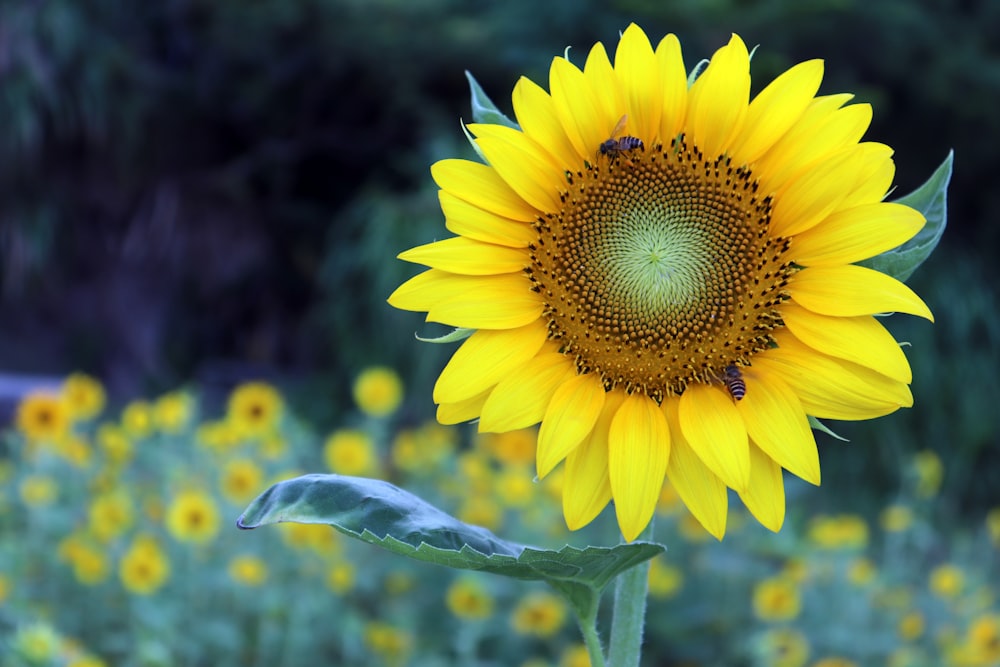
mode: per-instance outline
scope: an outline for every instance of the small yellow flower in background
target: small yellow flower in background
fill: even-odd
[[[812,663],[812,667],[858,667],[858,664],[854,661],[843,657],[835,656],[823,658]]]
[[[107,542],[121,535],[131,527],[133,522],[133,500],[125,489],[119,488],[112,491],[99,495],[92,500],[88,510],[88,524],[91,534],[100,541]]]
[[[448,588],[445,597],[447,607],[457,618],[465,620],[484,620],[492,616],[494,609],[494,599],[478,579],[468,576],[460,576],[454,580]]]
[[[992,543],[996,548],[1000,549],[1000,507],[997,507],[990,510],[987,514],[985,523],[986,523],[987,532]]]
[[[784,621],[791,620],[797,617],[801,609],[801,599],[798,586],[793,582],[781,577],[777,577],[761,581],[755,587],[753,593],[753,607],[755,615],[763,621]]]
[[[951,599],[956,597],[963,591],[965,583],[965,577],[963,571],[958,567],[952,564],[943,564],[933,569],[930,574],[929,581],[929,589],[936,595],[944,599]]]
[[[126,405],[121,416],[121,424],[122,428],[127,435],[134,439],[140,439],[148,437],[153,433],[153,423],[152,406],[148,401],[142,400],[134,400]]]
[[[279,422],[284,409],[283,399],[275,387],[263,382],[250,382],[238,385],[229,396],[227,411],[227,418],[243,436],[256,437],[270,435]]]
[[[287,440],[279,434],[266,436],[258,441],[258,445],[257,449],[261,457],[266,460],[272,461],[280,459],[287,453],[289,448]]]
[[[40,622],[36,622],[19,629],[13,639],[13,649],[15,654],[24,659],[30,664],[47,665],[56,658],[63,640],[50,625]]]
[[[241,555],[233,558],[230,562],[227,569],[229,575],[232,580],[240,584],[251,587],[256,587],[261,585],[266,582],[268,575],[268,569],[266,563],[261,559],[255,556],[247,555]]]
[[[513,629],[519,634],[543,638],[551,637],[563,627],[567,613],[565,602],[558,596],[545,592],[536,592],[524,596],[518,603],[512,613],[511,622]]]
[[[86,440],[74,434],[70,434],[53,444],[53,452],[61,458],[80,470],[88,468],[92,460],[92,452],[91,447]]]
[[[154,425],[160,432],[173,435],[182,432],[191,421],[193,413],[193,401],[191,395],[182,391],[175,391],[163,395],[156,399],[152,407],[152,413]]]
[[[383,417],[391,415],[399,406],[403,397],[403,384],[398,374],[392,369],[385,367],[372,367],[366,369],[355,379],[352,389],[353,398],[359,409],[366,414],[373,417]]]
[[[768,631],[761,636],[760,649],[764,659],[762,663],[771,667],[803,667],[808,659],[810,652],[810,646],[808,640],[801,632],[788,628],[777,628]]]
[[[500,433],[479,433],[476,438],[476,446],[484,450],[499,462],[507,465],[518,466],[535,463],[535,452],[538,434],[537,428],[532,427]]]
[[[22,500],[25,504],[31,507],[45,507],[51,505],[56,499],[58,495],[58,487],[54,479],[48,475],[38,474],[33,474],[25,477],[21,482],[19,489],[19,493]]]
[[[222,452],[233,449],[242,443],[243,439],[242,427],[229,420],[221,420],[201,423],[195,431],[195,439],[200,445],[217,452]]]
[[[260,467],[250,459],[239,458],[231,460],[225,463],[221,472],[220,481],[220,486],[223,496],[233,504],[244,504],[250,501],[263,490],[263,482],[264,474]]]
[[[41,391],[36,391],[28,394],[19,402],[16,413],[15,422],[19,431],[31,442],[56,442],[69,432],[70,421],[66,406],[57,394]]]
[[[336,431],[328,437],[324,445],[323,456],[328,469],[335,473],[354,476],[370,476],[377,475],[379,468],[375,442],[367,432],[354,429],[342,429]]]
[[[119,567],[119,575],[122,583],[126,590],[139,595],[149,595],[156,592],[166,581],[170,572],[170,565],[167,556],[153,537],[146,535],[141,535],[136,537],[122,558]]]
[[[662,515],[667,516],[673,516],[678,514],[685,509],[683,502],[674,486],[667,482],[661,490],[657,505],[656,511]]]
[[[845,515],[827,516],[823,515],[815,517],[808,523],[808,537],[813,543],[822,548],[831,549],[860,549],[867,546],[869,538],[868,526],[864,519],[856,515],[844,514]]]
[[[901,639],[905,641],[913,641],[919,638],[923,635],[926,625],[926,621],[924,615],[918,611],[911,611],[903,616],[898,623],[897,630]]]
[[[921,498],[931,498],[937,495],[943,478],[943,465],[939,456],[932,450],[924,450],[914,455],[913,463],[916,479],[916,495]]]
[[[962,655],[971,660],[968,664],[994,666],[1000,664],[1000,613],[990,613],[974,619],[967,629],[965,639],[962,643]]]
[[[558,663],[559,667],[591,667],[591,661],[586,646],[582,644],[575,644],[565,649],[561,655]]]
[[[661,558],[655,558],[651,561],[648,576],[648,591],[653,598],[662,599],[668,599],[676,596],[682,587],[684,581],[683,572],[678,568],[666,562]]]
[[[397,596],[404,595],[415,588],[416,583],[412,575],[408,571],[400,570],[393,570],[386,574],[384,579],[382,588],[388,595]]]
[[[106,395],[103,385],[96,379],[83,373],[73,373],[64,380],[61,391],[70,419],[74,421],[84,421],[89,420],[99,415],[105,407]]]
[[[337,561],[329,565],[326,574],[326,584],[329,590],[339,595],[349,592],[354,588],[356,581],[357,575],[355,566],[350,561]]]
[[[112,423],[104,423],[97,429],[96,438],[97,446],[110,463],[117,465],[121,465],[131,460],[134,450],[132,443],[121,427]]]
[[[562,56],[551,61],[549,92],[522,76],[512,94],[518,128],[476,122],[467,127],[484,162],[448,158],[432,165],[447,228],[457,236],[406,250],[398,258],[428,267],[389,295],[391,306],[424,313],[429,321],[475,330],[457,349],[435,383],[433,397],[443,424],[478,419],[480,432],[503,432],[540,423],[536,460],[539,479],[565,461],[564,515],[571,530],[590,523],[612,499],[622,534],[633,541],[650,521],[665,478],[672,482],[695,517],[718,539],[726,530],[728,488],[735,489],[754,517],[771,530],[780,530],[786,512],[782,468],[815,485],[821,480],[817,448],[807,417],[862,420],[912,406],[910,365],[897,342],[874,315],[895,310],[933,319],[924,302],[899,280],[855,264],[913,238],[926,223],[921,212],[884,200],[895,174],[890,147],[860,140],[872,117],[869,104],[845,105],[850,96],[816,96],[823,77],[822,60],[803,61],[782,74],[751,99],[751,53],[735,34],[690,85],[678,38],[669,34],[655,45],[635,23],[622,32],[611,61],[603,44],[594,45],[582,70]]]
[[[58,556],[61,561],[66,562],[72,567],[76,580],[83,585],[96,585],[106,580],[109,573],[109,565],[106,555],[107,547],[99,548],[86,539],[76,534],[71,534],[60,542],[57,551]]]
[[[391,459],[395,467],[408,473],[418,475],[424,475],[432,473],[448,461],[458,446],[457,432],[454,428],[442,425],[434,421],[429,421],[415,429],[402,429],[396,435],[391,446]]]
[[[902,532],[908,529],[912,526],[914,519],[912,509],[905,505],[895,504],[887,507],[880,513],[879,518],[880,526],[888,533]]]
[[[877,569],[874,563],[868,558],[858,558],[851,561],[848,567],[847,574],[848,581],[857,586],[863,586],[867,585],[873,581],[877,573]]]
[[[339,552],[341,545],[338,539],[338,533],[329,526],[317,524],[283,523],[278,525],[282,533],[283,541],[289,546],[295,549],[309,550],[322,555],[329,555]]]
[[[464,498],[455,516],[461,521],[474,525],[483,527],[495,532],[500,529],[503,521],[503,510],[494,498],[488,495],[475,495]]]
[[[394,667],[405,664],[412,647],[413,641],[412,637],[408,632],[386,623],[378,622],[372,622],[365,627],[363,635],[365,644],[371,652],[379,656],[388,667]]]
[[[212,539],[218,532],[220,521],[218,509],[213,498],[208,494],[199,490],[186,490],[178,494],[169,505],[166,515],[166,526],[171,535],[176,539],[183,542],[202,543]]]
[[[535,502],[537,487],[533,480],[533,474],[529,467],[505,467],[494,476],[495,494],[503,505],[513,508],[524,508]]]
[[[796,557],[790,557],[783,565],[780,574],[781,577],[789,581],[801,584],[807,581],[812,575],[812,570],[807,559]]]
[[[84,655],[71,659],[66,665],[66,667],[107,667],[106,663],[102,660],[94,656],[88,655]]]

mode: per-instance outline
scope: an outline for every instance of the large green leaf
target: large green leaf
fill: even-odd
[[[311,474],[276,483],[252,502],[237,522],[238,528],[249,529],[280,522],[327,524],[347,535],[414,559],[460,569],[480,570],[519,579],[546,581],[565,594],[578,607],[595,603],[597,594],[618,574],[663,552],[663,545],[644,542],[578,549],[568,545],[557,551],[535,548],[501,539],[486,529],[461,522],[413,494],[381,480],[330,474]]]
[[[907,280],[912,274],[930,255],[937,245],[945,229],[947,222],[947,189],[951,178],[953,163],[953,152],[949,152],[948,156],[929,179],[915,191],[894,201],[915,209],[924,215],[927,222],[917,235],[902,245],[859,263],[864,266],[883,272],[901,281]]]

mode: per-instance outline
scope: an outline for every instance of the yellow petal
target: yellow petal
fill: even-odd
[[[505,329],[523,326],[541,317],[544,306],[542,299],[532,290],[530,281],[524,273],[490,276],[460,276],[451,273],[442,297],[428,309],[427,320],[459,327],[478,329]]]
[[[779,139],[799,120],[815,96],[823,76],[823,61],[811,60],[799,64],[786,71],[768,85],[750,102],[744,129],[734,141],[731,151],[738,163],[751,163],[758,158]]]
[[[924,302],[905,284],[889,276],[865,267],[853,265],[823,267],[808,267],[792,276],[789,282],[789,290],[794,301],[815,313],[845,317],[890,312],[901,312],[921,316],[933,322],[933,316]]]
[[[490,393],[491,389],[487,390],[477,395],[467,399],[453,403],[443,403],[438,406],[436,416],[438,422],[442,424],[449,425],[457,424],[473,420],[479,416],[486,400]]]
[[[892,159],[893,151],[888,145],[872,142],[865,142],[858,145],[858,159],[855,166],[856,176],[853,188],[841,203],[841,208],[846,209],[866,204],[879,202],[883,199],[891,186],[895,175],[895,166]]]
[[[469,124],[468,129],[477,136],[476,142],[490,164],[510,187],[521,197],[539,211],[548,212],[558,210],[560,206],[559,194],[565,184],[564,172],[552,157],[533,141],[518,130],[504,126],[484,124]]]
[[[754,173],[761,181],[760,191],[767,194],[779,191],[801,171],[858,142],[869,126],[872,116],[872,107],[867,104],[859,104],[843,107],[853,96],[848,94],[817,97],[807,108],[800,119],[759,159],[754,167]]]
[[[658,44],[655,53],[660,69],[663,95],[659,136],[662,143],[667,144],[682,131],[687,117],[688,97],[687,72],[683,60],[680,42],[674,34],[667,34]]]
[[[670,436],[665,416],[653,400],[643,394],[636,393],[626,397],[612,419],[609,430],[609,474],[619,526],[626,541],[633,541],[648,524],[653,515],[662,487],[670,453]]]
[[[601,143],[607,139],[618,118],[612,118],[605,113],[600,97],[592,88],[582,72],[568,61],[562,58],[555,58],[550,69],[550,86],[554,107],[570,141],[578,153],[588,159],[593,160]]]
[[[455,237],[413,248],[398,255],[399,259],[424,265],[453,273],[467,275],[485,275],[520,272],[532,262],[524,250],[483,243],[462,237]]]
[[[679,402],[679,413],[680,425],[685,438],[707,467],[725,483],[738,491],[745,488],[749,477],[749,458],[746,428],[731,396],[719,385],[696,384],[688,387],[681,396]]]
[[[455,403],[479,394],[496,384],[536,355],[547,338],[547,327],[542,321],[538,320],[525,326],[514,329],[500,330],[478,330],[465,340],[442,371],[433,389],[433,398],[436,403]]]
[[[822,419],[861,420],[886,415],[900,408],[912,406],[912,395],[907,384],[896,381],[865,367],[820,353],[806,346],[789,333],[780,331],[775,335],[778,347],[755,355],[753,367],[756,372],[776,374],[796,393],[806,413]]]
[[[829,355],[847,360],[872,369],[895,380],[909,384],[912,380],[912,373],[908,362],[899,344],[887,330],[873,316],[837,317],[821,315],[790,303],[784,303],[781,308],[782,318],[791,333],[809,347]]]
[[[531,243],[537,241],[538,234],[530,225],[520,221],[512,220],[484,210],[444,190],[439,190],[439,199],[445,218],[445,227],[456,234],[479,241],[515,248],[525,248]]]
[[[778,236],[792,236],[808,230],[838,208],[857,181],[857,166],[860,150],[855,145],[801,172],[780,191],[775,195],[771,224],[771,234]]]
[[[898,246],[913,237],[925,225],[925,219],[918,211],[901,204],[877,202],[858,206],[834,213],[810,229],[798,234],[793,241],[795,261],[802,266],[827,266],[849,264],[871,257]]]
[[[705,70],[690,87],[687,125],[691,128],[689,141],[698,147],[711,159],[726,152],[733,137],[741,130],[747,114],[750,86],[750,69],[749,54],[743,41],[734,33],[727,45],[717,50]]]
[[[816,485],[820,484],[820,467],[816,443],[805,412],[795,392],[776,374],[756,365],[743,370],[748,392],[737,405],[751,440],[778,464],[804,480]],[[753,461],[751,461],[751,477],[753,474]]]
[[[555,392],[547,408],[540,427],[536,455],[537,475],[542,479],[587,437],[591,434],[603,407],[606,393],[600,376],[592,373],[578,375],[562,383]]]
[[[624,94],[630,134],[641,138],[648,143],[659,136],[660,118],[663,100],[663,83],[658,60],[646,35],[634,22],[628,26],[622,35],[615,54],[615,72]]]
[[[596,93],[595,97],[599,105],[598,119],[603,119],[605,124],[609,123],[617,123],[626,108],[625,98],[619,82],[603,44],[598,42],[591,48],[584,66],[584,76],[591,89]]]
[[[522,221],[534,221],[538,216],[538,211],[532,207],[509,186],[491,166],[463,159],[447,159],[436,162],[431,168],[432,178],[442,189],[479,208],[513,220]]]
[[[607,393],[602,411],[589,437],[567,456],[564,468],[562,504],[567,526],[572,530],[576,530],[590,523],[604,508],[612,498],[608,466],[608,439],[611,421],[624,400],[625,394],[621,390]]]
[[[541,421],[556,389],[565,381],[576,375],[575,364],[566,356],[557,352],[543,352],[512,372],[498,384],[484,404],[478,428],[479,432],[504,432],[528,427]]]
[[[667,473],[670,482],[692,514],[707,531],[719,540],[723,539],[726,529],[728,506],[728,494],[726,485],[708,468],[683,436],[678,413],[679,401],[675,398],[664,400],[663,407],[669,423],[671,435],[671,449]]]
[[[785,499],[781,467],[751,441],[750,446],[751,473],[749,483],[746,490],[740,494],[741,500],[762,525],[775,533],[781,530],[785,514]]]
[[[561,168],[573,171],[580,169],[582,156],[575,150],[557,114],[552,98],[539,86],[525,77],[521,77],[515,86],[512,98],[515,115],[524,133],[546,149]]]

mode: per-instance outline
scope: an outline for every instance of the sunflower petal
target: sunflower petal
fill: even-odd
[[[847,149],[800,173],[781,191],[776,195],[772,212],[771,233],[776,236],[792,236],[808,230],[838,208],[850,191],[850,185],[856,183],[858,162],[860,151],[856,146]]]
[[[445,227],[454,233],[477,241],[515,248],[525,248],[531,243],[537,240],[537,232],[529,225],[522,221],[512,220],[484,210],[444,190],[439,190],[439,201],[445,217]]]
[[[743,372],[747,388],[745,396],[737,405],[751,440],[776,463],[802,479],[816,485],[820,484],[820,467],[816,443],[805,412],[795,392],[776,374],[755,365]],[[751,459],[751,478],[754,463]]]
[[[538,211],[532,207],[502,179],[497,171],[488,165],[462,159],[446,159],[436,162],[431,168],[431,176],[441,189],[479,208],[513,220],[524,221],[533,221],[538,217]]]
[[[900,345],[886,329],[873,316],[835,317],[821,315],[787,302],[781,309],[783,321],[793,335],[811,348],[832,356],[848,360],[876,371],[892,379],[909,384],[912,380],[912,371]]]
[[[611,118],[604,110],[602,102],[580,70],[563,58],[555,58],[550,69],[550,84],[553,103],[556,111],[571,143],[580,155],[590,159],[597,153],[600,143],[607,139],[618,118]]]
[[[907,286],[894,278],[868,268],[852,265],[822,267],[807,267],[790,278],[789,290],[794,301],[815,313],[844,317],[891,312],[901,312],[919,316],[933,321],[933,316],[926,304]]]
[[[816,94],[823,76],[823,61],[811,60],[796,65],[785,72],[765,87],[750,103],[744,130],[734,141],[731,151],[739,163],[751,163],[759,157],[789,130],[801,117]]]
[[[664,400],[663,407],[669,424],[671,435],[671,449],[667,471],[667,476],[679,496],[699,523],[713,536],[721,540],[725,534],[728,510],[728,494],[726,485],[705,465],[683,435],[678,412],[679,403],[677,399]]]
[[[614,391],[607,393],[602,411],[589,437],[567,456],[564,468],[562,500],[564,516],[569,529],[576,530],[590,523],[604,508],[613,497],[608,470],[608,439],[611,421],[624,400],[624,392]]]
[[[684,64],[680,42],[674,34],[668,34],[658,44],[655,53],[661,73],[663,94],[659,138],[666,145],[681,132],[687,117],[688,97],[687,71]]]
[[[606,393],[600,376],[592,373],[578,375],[566,381],[557,388],[547,408],[540,427],[536,455],[537,471],[539,478],[543,478],[586,438],[590,435],[601,413],[604,403]]]
[[[562,170],[569,169],[574,171],[580,168],[582,156],[575,150],[557,114],[552,98],[539,86],[525,77],[521,77],[515,86],[513,93],[513,106],[516,117],[525,134],[547,150]]]
[[[707,155],[721,155],[727,151],[732,139],[741,128],[747,115],[750,86],[750,64],[748,51],[743,41],[734,33],[727,45],[717,50],[705,70],[692,85],[689,92],[688,123],[690,130],[690,140]]]
[[[858,206],[834,213],[810,229],[798,234],[793,242],[796,262],[804,266],[827,266],[849,264],[872,257],[902,244],[914,236],[925,224],[924,216],[914,209],[901,204],[877,202]]]
[[[437,406],[436,417],[438,422],[445,425],[452,425],[472,421],[480,415],[484,404],[490,394],[491,388],[479,394],[464,400],[452,403],[443,403]]]
[[[617,122],[626,106],[624,95],[604,45],[598,41],[591,49],[584,65],[584,75],[592,90],[597,93],[595,97],[600,105],[600,116],[607,121]]]
[[[496,125],[470,124],[467,128],[477,136],[476,142],[489,162],[508,185],[538,211],[554,211],[560,207],[559,191],[564,187],[563,173],[554,158],[522,132],[507,127]]]
[[[411,285],[414,279],[405,283],[390,297],[390,304],[405,310],[427,310],[426,320],[458,327],[477,329],[506,329],[524,326],[539,318],[543,311],[543,303],[540,297],[530,289],[530,281],[523,273],[488,276],[461,276],[448,273],[445,280],[429,279],[418,289]],[[404,297],[399,292],[405,288],[413,291]],[[413,303],[425,303],[422,307],[412,308]],[[424,275],[437,270],[429,269]],[[429,294],[427,290],[433,290],[435,294]]]
[[[619,525],[626,541],[633,541],[651,520],[661,491],[670,453],[670,435],[665,416],[653,400],[643,394],[628,395],[612,419],[609,430],[609,475]]]
[[[519,272],[531,263],[524,250],[482,243],[461,237],[454,237],[410,249],[398,255],[399,259],[462,275],[486,275]]]
[[[739,494],[745,505],[760,523],[773,532],[780,532],[785,514],[785,497],[781,467],[751,441],[750,446],[751,471],[749,483],[746,490]]]
[[[554,393],[563,382],[576,375],[576,369],[571,359],[558,352],[542,352],[518,369],[511,372],[498,383],[483,406],[478,428],[479,432],[504,432],[528,427],[541,421]]]
[[[455,403],[479,394],[496,384],[514,370],[527,362],[538,353],[547,337],[547,328],[543,322],[536,321],[522,327],[504,330],[479,330],[472,334],[456,351],[439,376],[433,391],[433,398],[436,403]]]
[[[663,84],[658,60],[646,35],[636,24],[631,23],[623,33],[615,54],[615,71],[625,96],[629,129],[629,133],[637,136],[648,142],[659,136],[660,118],[663,100]]]
[[[679,414],[680,426],[685,438],[707,467],[729,486],[739,491],[745,488],[749,478],[749,458],[746,427],[729,394],[719,385],[696,384],[688,387],[681,396],[679,402]]]

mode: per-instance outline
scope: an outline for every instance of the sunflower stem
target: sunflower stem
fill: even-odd
[[[648,560],[620,574],[616,582],[608,658],[608,664],[618,667],[638,667],[640,663],[645,614],[647,599],[648,573],[650,565]],[[652,521],[640,535],[638,539],[648,541],[652,539],[653,525]]]
[[[590,660],[591,667],[606,667],[606,664],[597,627],[596,616],[596,604],[591,614],[577,616],[583,638]]]

